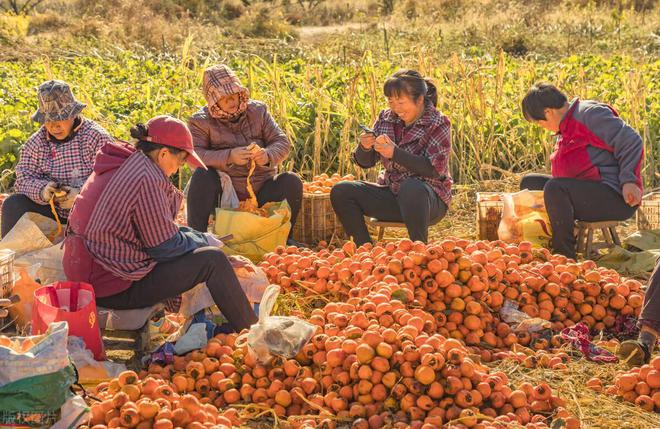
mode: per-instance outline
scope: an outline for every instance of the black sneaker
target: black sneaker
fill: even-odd
[[[651,353],[647,345],[637,340],[627,340],[622,342],[617,349],[617,355],[619,359],[627,363],[632,367],[636,367],[641,366],[650,362]]]

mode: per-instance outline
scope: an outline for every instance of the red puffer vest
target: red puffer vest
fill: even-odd
[[[86,230],[88,222],[97,203],[104,189],[117,171],[127,158],[135,152],[134,147],[122,142],[104,144],[96,156],[93,173],[86,182],[77,198],[68,221],[64,250],[63,266],[65,274],[70,281],[86,282],[92,284],[97,292],[97,297],[110,296],[129,288],[131,282],[120,278],[109,272],[96,262],[88,250],[82,237]],[[99,294],[99,289],[104,292]]]
[[[557,177],[576,178],[585,180],[600,181],[601,176],[597,166],[592,163],[587,148],[590,146],[594,146],[612,153],[613,149],[604,143],[583,124],[574,119],[573,114],[578,105],[578,101],[571,106],[564,119],[560,124],[560,136],[557,142],[555,151],[551,156],[551,172],[553,177]],[[608,106],[616,117],[618,114],[612,107]]]

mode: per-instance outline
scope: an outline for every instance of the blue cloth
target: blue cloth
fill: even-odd
[[[147,254],[155,260],[159,262],[164,262],[173,260],[198,248],[208,246],[208,242],[204,234],[187,227],[179,227],[179,231],[171,238],[158,246],[144,249]]]

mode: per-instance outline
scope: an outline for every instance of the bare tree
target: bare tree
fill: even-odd
[[[16,15],[26,15],[30,13],[35,8],[45,0],[27,0],[23,1],[13,0],[0,0],[0,10],[12,13]]]

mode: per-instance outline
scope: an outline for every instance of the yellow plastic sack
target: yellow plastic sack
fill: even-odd
[[[224,251],[228,254],[241,255],[256,263],[260,262],[265,254],[274,251],[279,245],[285,245],[291,226],[291,210],[285,199],[281,202],[270,204],[267,209],[267,217],[235,209],[226,209],[220,208],[216,209],[215,228],[215,234],[221,237],[231,233],[234,237],[225,243]]]
[[[522,241],[529,241],[534,245],[540,247],[548,247],[551,236],[551,230],[550,221],[545,208],[543,195],[543,191],[534,191],[524,190],[519,192],[504,194],[503,199],[504,204],[502,218],[498,230],[498,238],[504,241],[516,243]]]

